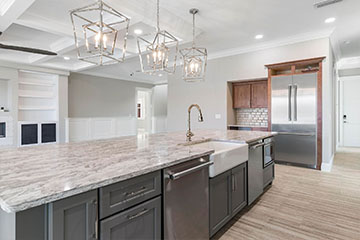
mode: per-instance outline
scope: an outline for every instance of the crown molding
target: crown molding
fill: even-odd
[[[360,57],[353,57],[349,58],[344,58],[340,59],[337,63],[337,66],[338,70],[353,69],[355,69],[360,68]]]
[[[32,65],[24,64],[20,64],[17,62],[0,61],[0,66],[14,69],[19,70],[25,70],[39,72],[54,74],[58,75],[69,76],[70,74],[70,72],[69,71],[59,70],[60,69],[46,68]]]
[[[284,46],[313,40],[325,38],[329,38],[333,32],[335,30],[333,29],[330,30],[317,32],[311,32],[303,34],[296,35],[281,39],[282,40],[271,41],[260,44],[251,45],[244,47],[228,49],[227,50],[219,51],[213,53],[209,53],[208,60],[220,58],[237,55],[253,52]]]
[[[100,77],[113,79],[117,80],[130,82],[134,83],[138,82],[139,83],[143,83],[151,85],[155,85],[157,82],[155,83],[154,81],[150,80],[148,80],[136,78],[136,81],[134,78],[121,75],[115,76],[111,74],[100,73],[86,72],[73,72],[71,73],[86,75]]]

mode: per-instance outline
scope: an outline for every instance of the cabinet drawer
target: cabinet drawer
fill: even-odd
[[[100,224],[100,240],[107,240],[130,239],[161,239],[161,196],[156,198],[148,201],[130,209],[120,213],[101,221]]]
[[[161,194],[161,171],[157,171],[143,176],[137,177],[121,182],[108,186],[101,188],[99,193],[100,195],[99,201],[100,199],[100,217],[101,219],[121,211],[156,196]]]
[[[263,176],[264,188],[273,181],[273,180],[275,176],[274,172],[274,170],[275,172],[274,167],[276,165],[272,164],[268,166],[263,170]]]

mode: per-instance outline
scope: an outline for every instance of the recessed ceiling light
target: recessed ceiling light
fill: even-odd
[[[134,32],[135,34],[140,35],[144,32],[140,29],[135,29]]]
[[[70,60],[70,57],[65,56],[64,58],[63,56],[64,60]]]
[[[265,36],[261,34],[257,35],[256,34],[255,39],[261,39]]]
[[[325,23],[332,23],[336,21],[336,18],[332,17],[331,18],[327,18],[325,21]]]

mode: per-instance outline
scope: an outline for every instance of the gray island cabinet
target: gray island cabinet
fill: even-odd
[[[209,194],[210,196],[210,236],[212,236],[218,231],[234,216],[247,205],[247,164],[246,162],[213,178],[210,178],[209,186],[210,190]]]
[[[164,235],[164,207],[166,200],[166,192],[171,189],[164,190],[164,170],[197,159],[205,158],[214,153],[213,149],[184,144],[184,133],[173,133],[152,134],[149,138],[139,139],[135,136],[86,142],[59,144],[8,150],[3,152],[0,161],[0,240],[106,240],[129,239],[162,239]],[[233,141],[241,143],[251,143],[255,141],[258,154],[250,154],[249,161],[212,178],[206,176],[204,187],[210,204],[209,208],[202,204],[207,214],[199,221],[206,221],[206,233],[214,234],[247,205],[252,191],[263,188],[272,183],[274,176],[274,163],[263,165],[266,143],[264,139],[272,137],[277,133],[266,132],[198,130],[193,142],[214,141]],[[187,187],[172,192],[189,193]],[[185,217],[193,217],[192,211]],[[255,179],[257,188],[252,187]],[[191,174],[183,169],[184,174]],[[176,180],[177,186],[182,181]],[[185,200],[180,196],[178,201]],[[172,216],[171,211],[165,211]]]
[[[0,240],[104,240],[127,239],[160,239],[162,235],[161,220],[162,209],[161,208],[161,197],[162,193],[161,180],[161,170],[117,183],[98,189],[83,193],[34,208],[12,214],[3,212],[0,215]]]

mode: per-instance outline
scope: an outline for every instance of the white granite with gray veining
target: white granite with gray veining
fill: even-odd
[[[124,137],[112,139],[63,144],[16,148],[1,149],[0,162],[0,207],[7,212],[17,212],[68,197],[91,190],[180,163],[195,158],[211,154],[213,149],[202,149],[185,143],[185,133],[181,132],[167,133]],[[210,140],[221,140],[226,141],[249,142],[274,135],[274,133],[264,132],[236,131],[200,130],[195,132],[194,142]]]

